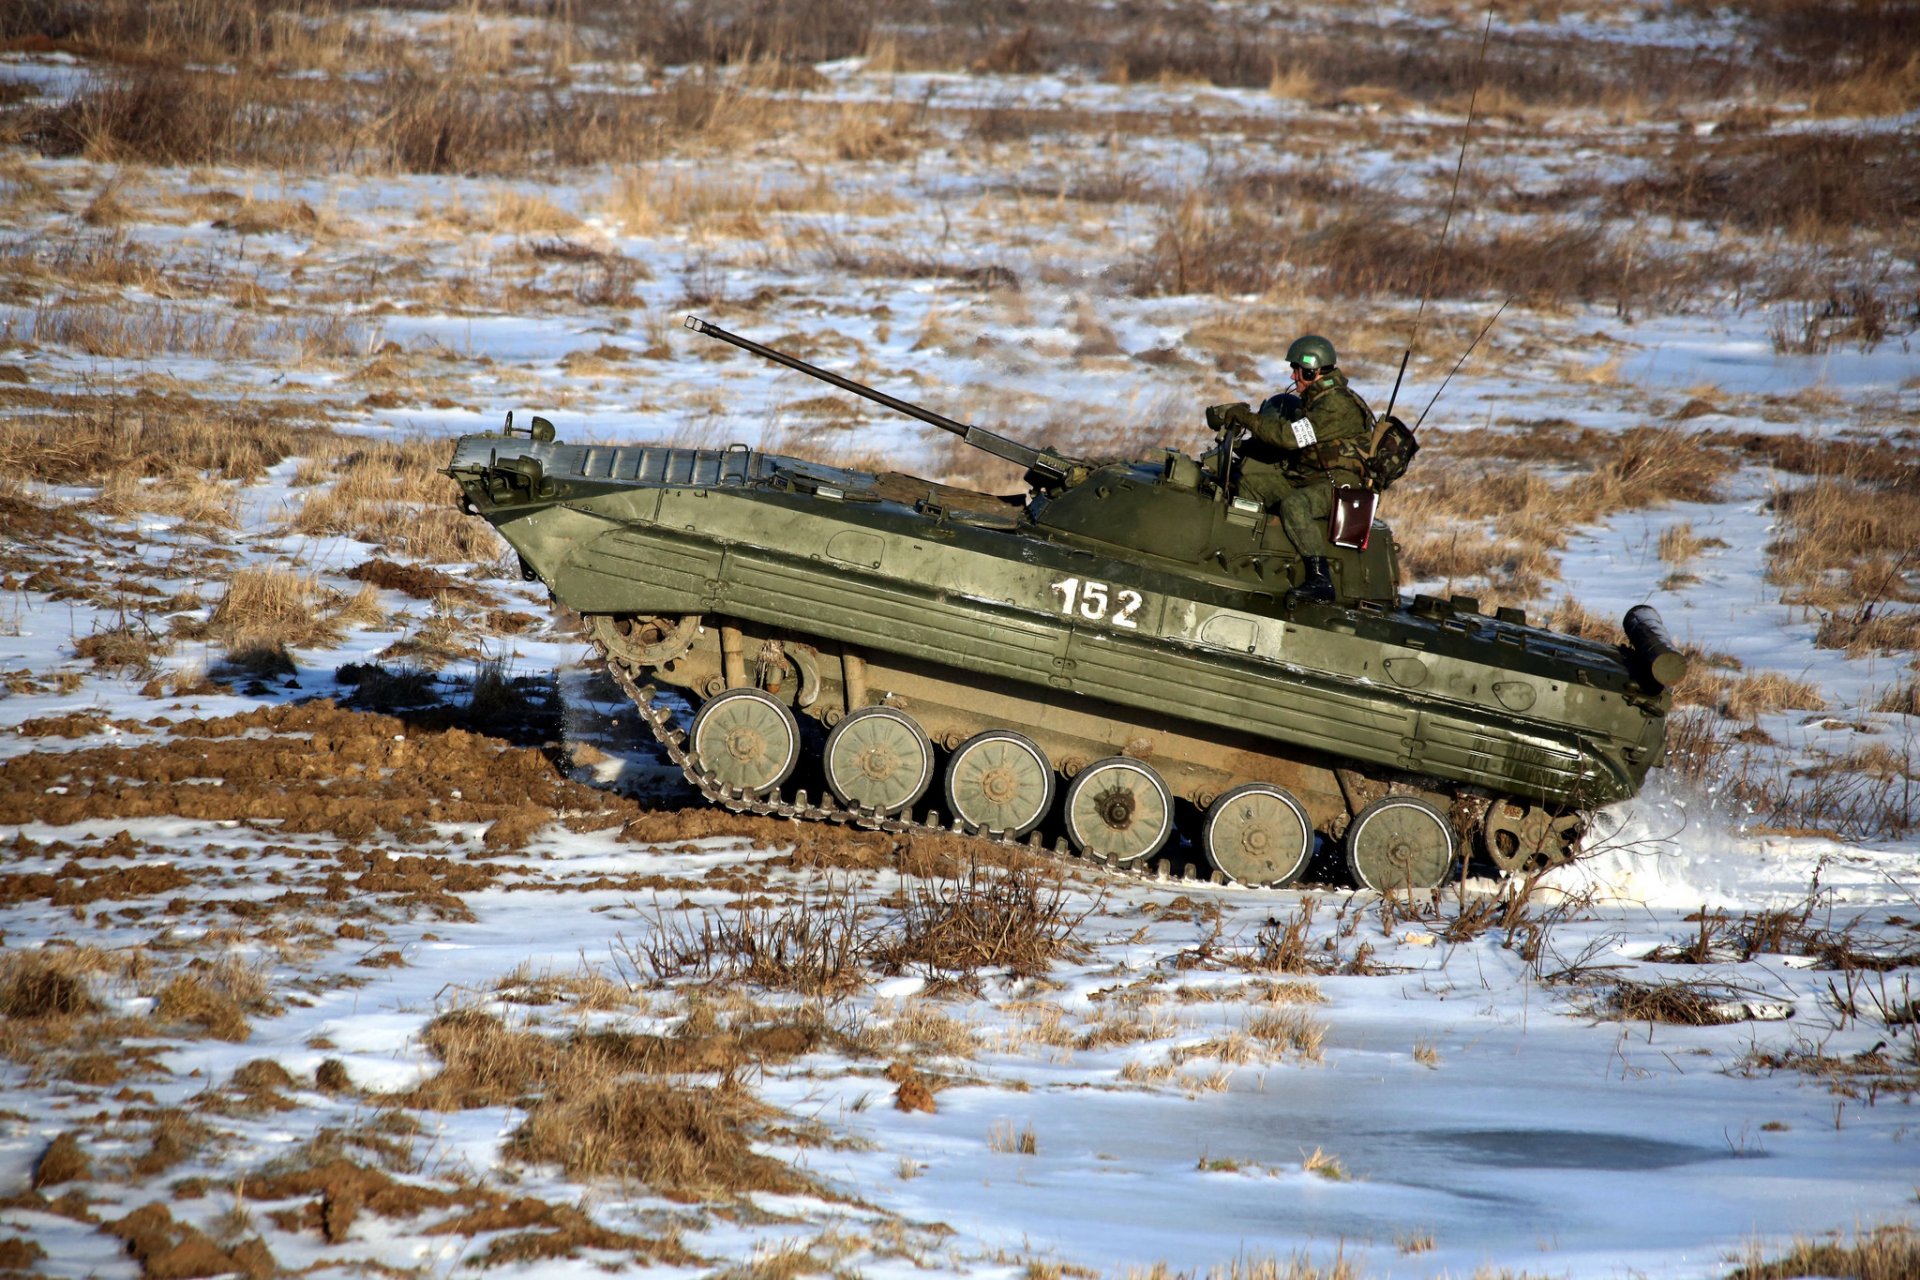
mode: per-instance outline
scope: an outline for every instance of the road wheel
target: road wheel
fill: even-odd
[[[1352,821],[1346,835],[1347,861],[1356,883],[1381,892],[1433,888],[1444,882],[1455,858],[1455,837],[1447,817],[1427,801],[1408,795],[1389,795],[1367,806]]]
[[[777,788],[790,774],[799,756],[800,737],[794,716],[785,705],[758,689],[743,688],[726,691],[708,701],[695,716],[689,735],[691,749],[700,767],[729,790],[759,795]]]
[[[1131,758],[1116,756],[1097,761],[1076,775],[1065,794],[1064,808],[1067,831],[1076,848],[1126,865],[1147,858],[1165,844],[1173,828],[1173,798],[1165,783],[1149,765]]]
[[[934,754],[927,736],[909,714],[890,706],[872,706],[855,711],[837,724],[827,738],[824,754],[825,776],[834,794],[846,805],[892,815],[908,808],[924,793],[934,774]]]
[[[1284,788],[1268,783],[1255,782],[1236,787],[1221,795],[1208,810],[1202,823],[1202,845],[1215,867],[1235,883],[1259,887],[1278,887],[1292,883],[1304,871],[1314,846],[1313,826],[1300,802]]]
[[[1000,835],[1020,837],[1037,826],[1052,804],[1055,774],[1043,751],[1026,736],[1007,730],[990,730],[970,738],[953,751],[946,773],[946,794],[949,807],[967,828]]]

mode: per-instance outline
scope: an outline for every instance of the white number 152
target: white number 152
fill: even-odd
[[[1138,629],[1134,616],[1144,603],[1140,592],[1124,588],[1114,591],[1107,583],[1070,577],[1050,583],[1049,588],[1061,596],[1061,613],[1070,616],[1077,615],[1091,621],[1110,620],[1113,625],[1128,629]],[[1109,620],[1108,610],[1117,605]]]

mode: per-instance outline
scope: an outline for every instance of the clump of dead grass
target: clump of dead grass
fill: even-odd
[[[103,1007],[92,993],[91,975],[99,969],[98,955],[89,949],[41,948],[32,950],[10,950],[0,956],[0,1017],[32,1021],[90,1016],[102,1012]]]
[[[1663,530],[1657,543],[1657,553],[1663,561],[1677,565],[1684,565],[1706,551],[1726,548],[1728,544],[1722,538],[1696,533],[1691,521],[1682,521]]]
[[[792,1027],[718,1029],[710,1018],[690,1018],[679,1039],[579,1032],[563,1038],[508,1027],[489,1012],[460,1007],[434,1018],[422,1036],[443,1067],[404,1098],[405,1104],[444,1111],[515,1103],[527,1109],[526,1119],[507,1142],[507,1154],[517,1161],[558,1166],[573,1178],[619,1177],[638,1181],[676,1200],[759,1191],[806,1193],[817,1188],[793,1167],[753,1151],[752,1141],[777,1116],[738,1081],[736,1071],[764,1054],[793,1054],[815,1043],[820,1030]],[[718,1071],[720,1079],[712,1085],[683,1085],[656,1078],[690,1071]]]
[[[127,619],[83,637],[76,638],[73,644],[74,653],[104,671],[126,674],[147,675],[153,671],[157,660],[172,652],[173,640],[156,632],[141,619]]]
[[[1305,1062],[1318,1062],[1322,1060],[1322,1049],[1327,1028],[1323,1022],[1299,1008],[1284,1008],[1259,1014],[1250,1019],[1246,1028],[1247,1035],[1267,1047],[1277,1055],[1290,1054]]]
[[[331,433],[303,425],[276,411],[239,407],[215,408],[182,398],[179,402],[136,403],[131,397],[107,397],[56,418],[30,414],[0,422],[0,456],[15,475],[49,484],[101,484],[120,474],[138,478],[195,476],[205,473],[228,481],[256,481],[267,468],[300,451],[318,447]]]
[[[488,523],[459,513],[459,487],[438,471],[447,461],[447,446],[444,440],[413,439],[365,445],[330,459],[337,478],[330,488],[309,492],[288,525],[291,531],[312,535],[349,535],[355,539],[403,551],[409,559],[429,565],[467,562],[491,563],[499,557],[503,545]]]
[[[1746,230],[1778,230],[1809,239],[1845,240],[1864,232],[1897,230],[1920,213],[1920,142],[1902,132],[1861,131],[1767,132],[1752,136],[1702,138],[1686,132],[1648,177],[1624,183],[1616,192],[1617,206],[1638,216],[1653,214]],[[1920,69],[1909,65],[1908,75],[1920,77]]]
[[[1796,1239],[1788,1248],[1769,1258],[1759,1244],[1749,1246],[1742,1264],[1730,1273],[1729,1280],[1791,1280],[1805,1276],[1846,1277],[1852,1280],[1899,1280],[1920,1274],[1920,1232],[1907,1224],[1897,1223],[1855,1229],[1849,1241],[1837,1234],[1822,1240]]]
[[[1748,673],[1730,685],[1719,703],[1721,713],[1735,720],[1752,721],[1763,715],[1789,710],[1817,710],[1825,707],[1826,701],[1816,684],[1771,671],[1756,671]]]
[[[1036,860],[1022,859],[1004,867],[972,859],[949,877],[920,877],[909,882],[892,931],[875,946],[875,957],[881,968],[894,972],[918,971],[934,977],[970,979],[986,968],[1003,968],[1018,976],[1038,976],[1048,971],[1055,960],[1079,954],[1083,946],[1075,932],[1097,904],[1076,905],[1059,871]]]
[[[248,1015],[271,1015],[279,1011],[279,1004],[271,998],[268,971],[230,954],[213,961],[195,960],[187,969],[172,976],[158,992],[153,1015],[159,1022],[193,1024],[214,1038],[234,1042],[244,1041],[252,1035]]]
[[[1910,500],[1910,486],[1886,487],[1842,476],[1821,476],[1810,484],[1777,493],[1771,501],[1783,531],[1768,547],[1767,579],[1781,588],[1783,601],[1820,610],[1823,618],[1815,643],[1857,655],[1876,650],[1903,651],[1920,645],[1920,576],[1920,505]]]
[[[1691,982],[1648,982],[1620,981],[1606,995],[1603,1007],[1608,1016],[1621,1021],[1634,1022],[1638,1021],[1688,1026],[1718,1026],[1747,1020],[1752,1015],[1739,994],[1723,987]]]
[[[656,901],[645,933],[629,941],[623,934],[615,946],[635,973],[656,983],[689,976],[716,983],[748,982],[771,989],[820,995],[848,993],[865,983],[864,963],[877,935],[876,927],[868,922],[868,904],[850,888],[827,885],[817,898],[809,894],[783,906],[740,904],[725,910],[703,910],[695,914],[667,911]]]
[[[329,647],[339,642],[343,629],[324,603],[329,599],[315,576],[282,565],[238,569],[229,580],[225,594],[215,604],[204,630],[207,637],[223,641],[231,650],[272,650],[290,648]]]

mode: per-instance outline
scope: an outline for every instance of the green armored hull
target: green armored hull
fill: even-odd
[[[1568,855],[1584,810],[1634,794],[1660,755],[1675,660],[1648,609],[1631,621],[1639,639],[1606,646],[1534,628],[1509,611],[1486,617],[1469,600],[1398,599],[1392,536],[1384,524],[1333,565],[1339,596],[1331,605],[1297,599],[1303,568],[1275,521],[1180,454],[1098,467],[1037,453],[1035,489],[1022,499],[998,499],[896,474],[871,475],[758,452],[562,444],[545,431],[462,438],[450,465],[471,510],[492,522],[559,602],[583,614],[610,667],[649,712],[652,685],[675,684],[701,709],[685,733],[650,714],[676,755],[715,800],[761,811],[823,811],[871,822],[929,821],[1002,837],[1057,831],[1085,856],[1138,865],[1166,850],[1241,883],[1282,884],[1302,873],[1320,837],[1343,844],[1354,876],[1375,887],[1437,884],[1467,838],[1504,870],[1540,865]],[[831,795],[812,805],[783,798],[780,789],[804,756]]]

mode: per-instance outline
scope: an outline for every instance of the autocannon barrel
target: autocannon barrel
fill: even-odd
[[[690,314],[683,320],[686,328],[719,339],[744,350],[880,404],[961,437],[966,443],[1026,468],[1057,479],[1067,474],[1062,459],[982,428],[963,423],[859,383],[772,348],[730,332]]]
[[[1650,605],[1639,605],[1629,610],[1621,621],[1631,649],[1647,677],[1661,688],[1670,688],[1684,678],[1689,660],[1673,643],[1657,611]]]

